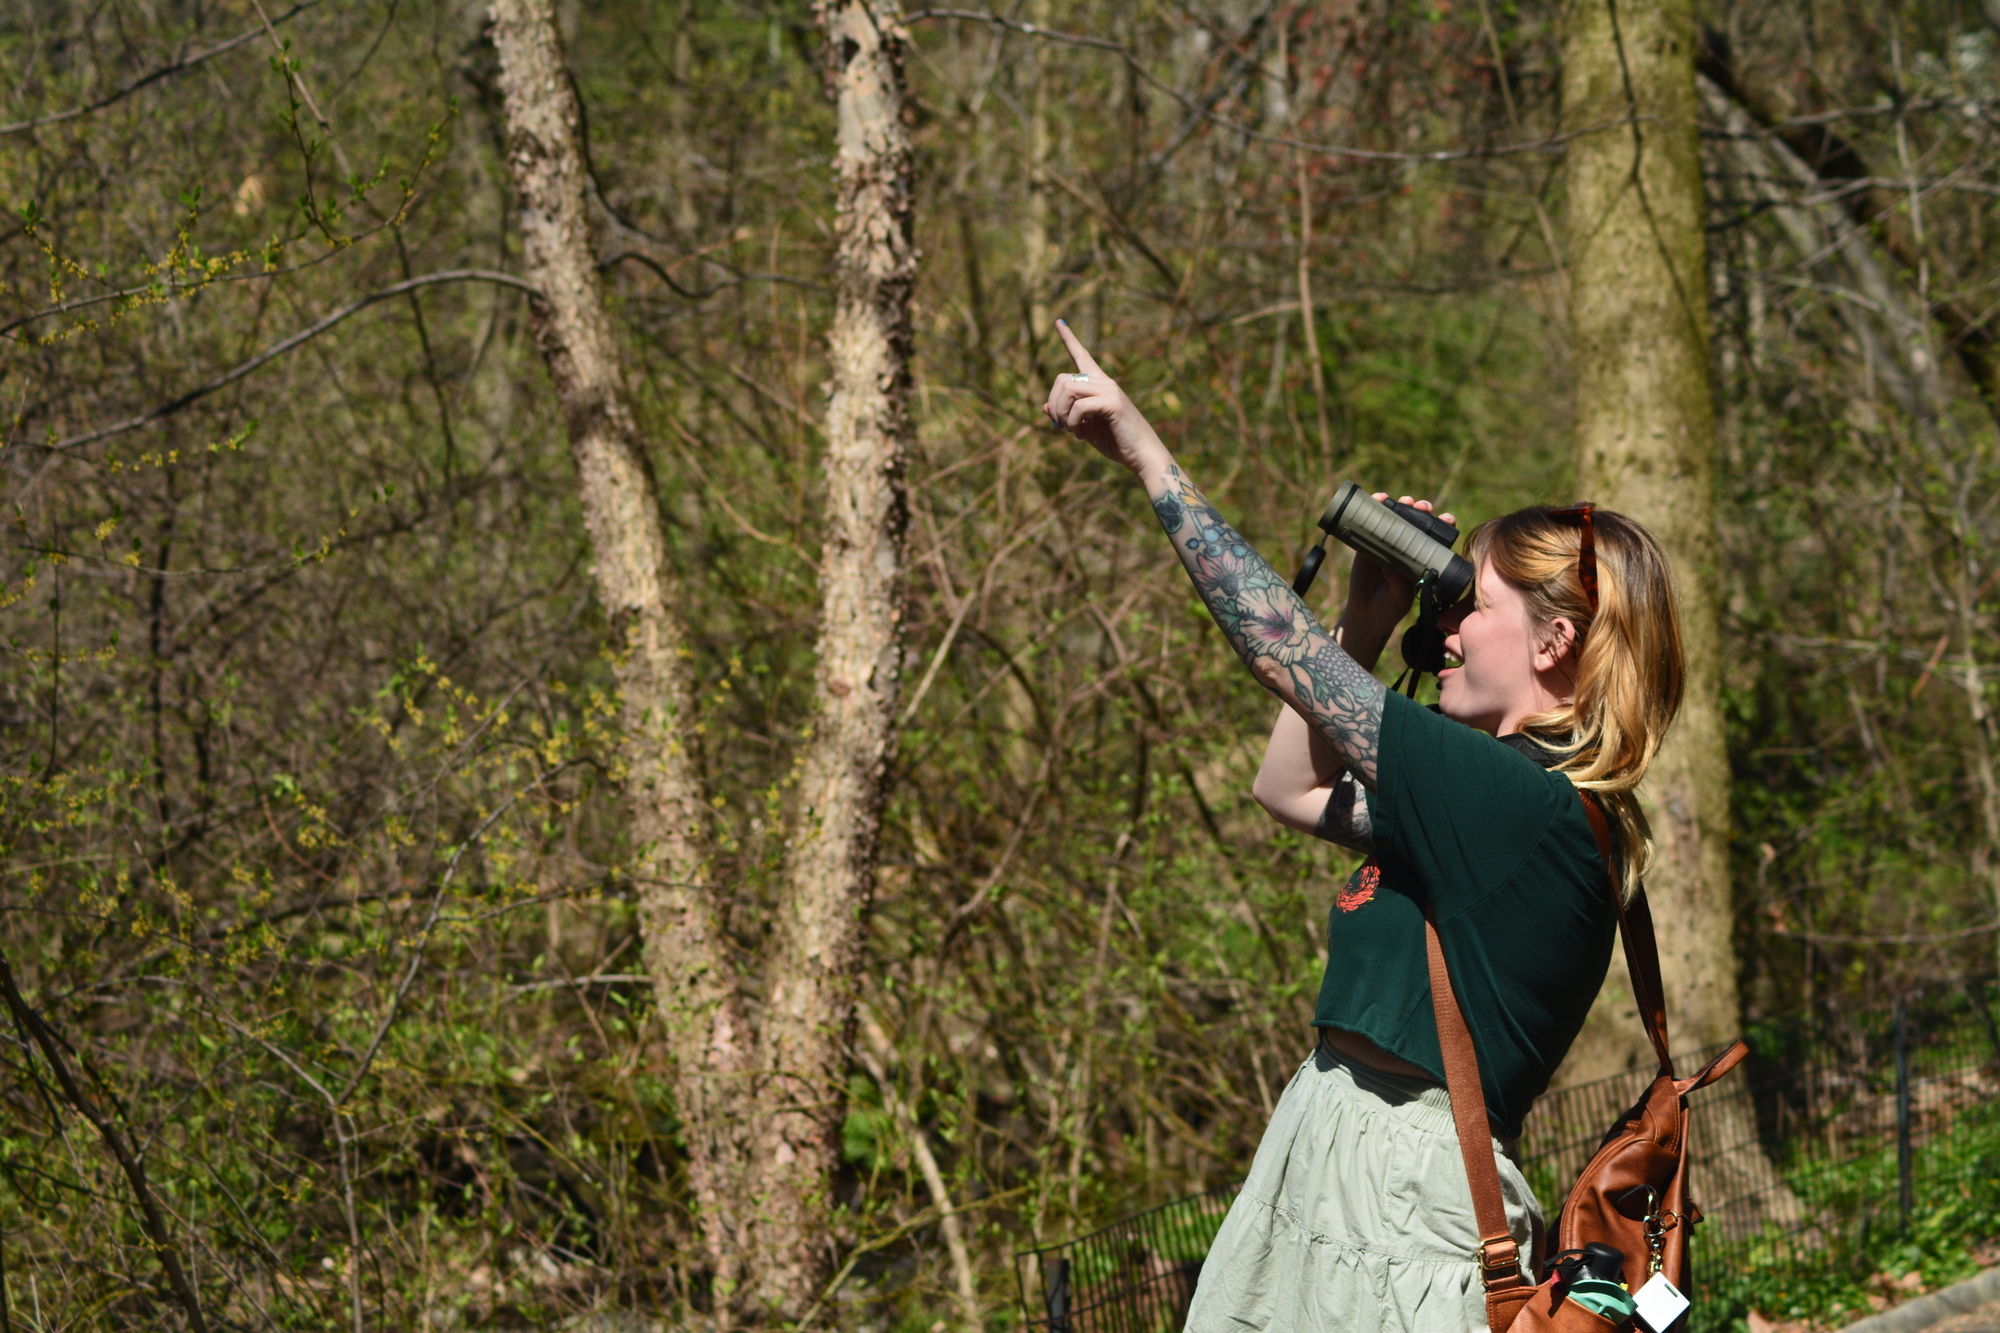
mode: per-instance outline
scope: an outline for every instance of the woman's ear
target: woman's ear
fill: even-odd
[[[1540,638],[1533,665],[1537,671],[1549,671],[1558,668],[1571,654],[1577,643],[1577,633],[1573,622],[1566,617],[1556,617],[1548,622]]]

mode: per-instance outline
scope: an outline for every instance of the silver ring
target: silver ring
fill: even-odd
[[[1083,383],[1089,382],[1089,375],[1080,373],[1071,375],[1072,382]]]

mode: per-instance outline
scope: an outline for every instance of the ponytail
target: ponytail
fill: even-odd
[[[1663,550],[1643,526],[1615,512],[1598,509],[1591,514],[1596,573],[1596,611],[1579,572],[1584,528],[1549,508],[1519,510],[1479,526],[1467,547],[1475,567],[1486,564],[1524,595],[1536,626],[1544,627],[1560,616],[1576,629],[1574,690],[1569,704],[1523,719],[1522,728],[1562,757],[1555,767],[1580,789],[1599,793],[1622,858],[1623,896],[1629,898],[1652,861],[1652,833],[1635,794],[1681,704],[1684,681],[1682,641],[1671,577]]]

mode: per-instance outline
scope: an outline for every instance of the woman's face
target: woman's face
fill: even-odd
[[[1517,729],[1519,720],[1552,706],[1558,700],[1548,689],[1546,652],[1539,663],[1537,657],[1548,631],[1537,632],[1524,595],[1483,561],[1478,569],[1476,601],[1470,599],[1440,616],[1448,657],[1458,662],[1438,674],[1442,714],[1490,734],[1502,735]]]

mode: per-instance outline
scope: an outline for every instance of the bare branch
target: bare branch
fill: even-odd
[[[174,414],[194,402],[242,378],[370,306],[421,287],[467,281],[483,281],[516,288],[534,294],[539,290],[533,285],[511,274],[482,270],[454,270],[421,276],[388,286],[344,306],[212,380],[186,392],[151,411],[98,430],[56,441],[41,447],[55,453],[132,431]]]
[[[735,286],[758,282],[770,282],[822,292],[827,290],[826,285],[778,273],[739,273],[699,291],[685,288],[672,276],[668,269],[650,256],[639,251],[627,249],[600,261],[598,266],[601,271],[607,271],[623,261],[632,260],[653,272],[677,295],[687,300],[701,300]]]
[[[985,11],[931,9],[907,14],[906,21],[938,19],[980,22],[1048,41],[1106,51],[1118,55],[1132,72],[1150,86],[1172,98],[1187,111],[1227,131],[1253,141],[1310,153],[1369,161],[1435,163],[1552,152],[1573,140],[1632,123],[1637,119],[1629,113],[1546,138],[1491,148],[1404,152],[1370,149],[1301,140],[1285,135],[1269,134],[1224,116],[1163,81],[1149,71],[1130,48],[1112,40],[1054,30]]]
[[[441,915],[448,888],[463,856],[513,805],[518,797],[517,793],[505,801],[462,841],[454,851],[442,876],[427,917],[418,934],[404,973],[368,1046],[340,1092],[331,1102],[336,1109],[345,1104],[365,1079],[383,1043],[401,1013],[401,1007],[421,968],[432,935]]]
[[[185,1273],[166,1227],[164,1216],[146,1177],[144,1164],[119,1131],[115,1119],[81,1088],[62,1053],[63,1042],[21,996],[9,964],[0,956],[0,993],[16,1021],[32,1034],[54,1074],[64,1096],[74,1110],[92,1124],[124,1172],[141,1209],[143,1225],[193,1333],[207,1333],[207,1326],[198,1298]]]
[[[0,126],[0,135],[7,135],[78,118],[106,108],[154,83],[183,72],[246,44],[270,29],[324,2],[324,0],[303,0],[285,13],[212,48],[161,67],[94,102],[62,112]]]
[[[1886,934],[1876,935],[1816,932],[1771,926],[1772,934],[1782,937],[1806,940],[1816,943],[1835,943],[1861,945],[1933,944],[1965,939],[2000,931],[2000,921],[1948,932]]]

